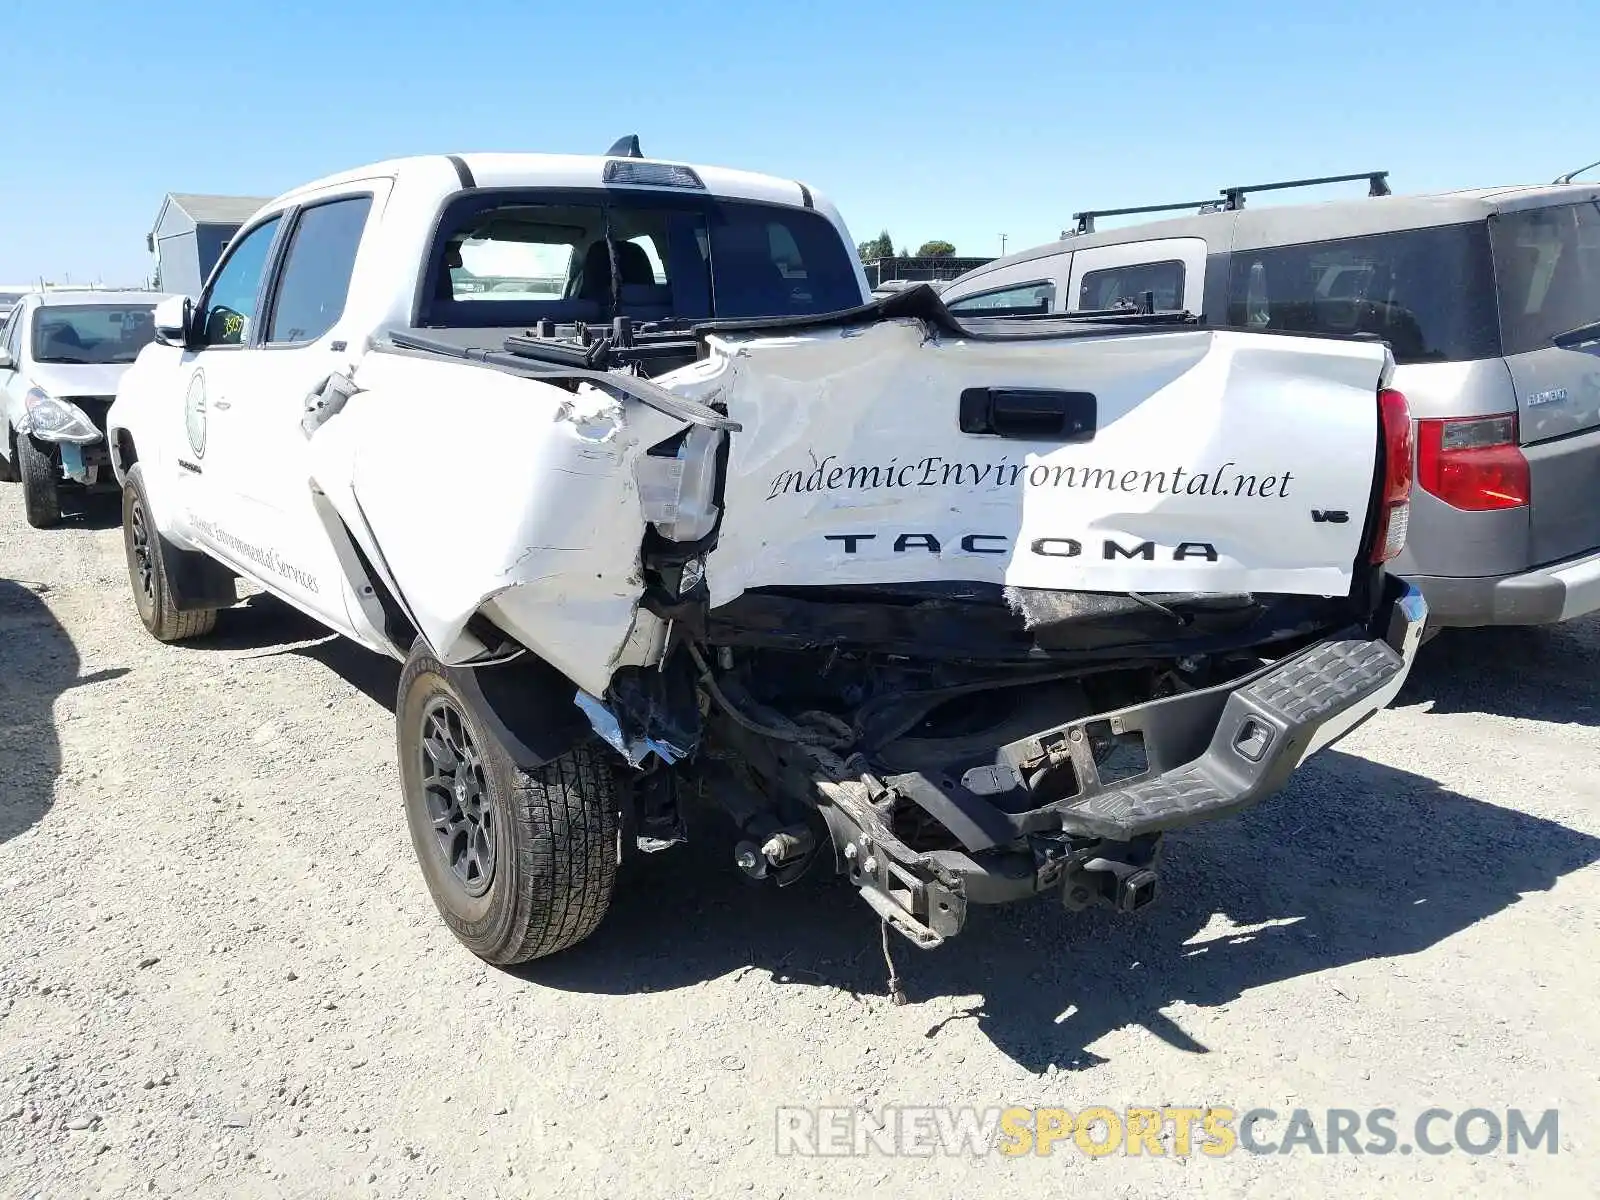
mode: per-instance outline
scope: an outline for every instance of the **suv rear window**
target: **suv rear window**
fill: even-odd
[[[1500,302],[1502,333],[1506,354],[1516,354],[1548,347],[1553,336],[1600,319],[1600,201],[1499,214],[1490,223]]]
[[[468,327],[509,326],[550,318],[558,323],[603,322],[622,314],[640,321],[692,320],[819,315],[859,306],[862,301],[852,255],[829,220],[813,212],[768,205],[646,193],[599,196],[534,193],[463,197],[445,215],[421,307],[424,325]]]
[[[1454,361],[1492,357],[1501,353],[1487,223],[1477,222],[1260,250],[1233,251],[1229,273],[1228,324],[1238,327],[1343,335],[1366,333],[1388,340],[1398,363]]]

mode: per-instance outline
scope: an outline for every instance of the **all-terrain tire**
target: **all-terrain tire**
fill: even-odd
[[[447,926],[470,951],[490,964],[511,965],[558,953],[589,937],[606,914],[615,887],[618,809],[614,759],[599,740],[588,740],[535,771],[522,770],[477,719],[437,660],[419,643],[411,650],[400,680],[397,703],[397,739],[406,814],[416,855],[432,898]],[[474,875],[464,850],[486,825],[492,832],[491,865]],[[439,772],[441,761],[456,761],[452,775]]]
[[[123,536],[131,590],[140,619],[151,635],[160,641],[170,643],[201,637],[213,631],[217,621],[217,609],[181,611],[174,607],[159,543],[159,534],[151,516],[151,508],[143,485],[141,464],[135,464],[126,475],[122,496]]]
[[[17,469],[23,486],[24,511],[28,525],[40,529],[52,527],[60,521],[61,509],[57,467],[46,452],[39,449],[30,436],[23,435],[16,438]]]

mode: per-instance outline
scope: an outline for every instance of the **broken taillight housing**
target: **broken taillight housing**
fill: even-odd
[[[719,430],[696,425],[653,447],[636,461],[635,470],[643,515],[668,542],[691,543],[708,536],[715,527],[719,514],[716,498],[718,452],[723,435]]]
[[[1530,479],[1528,462],[1518,444],[1518,425],[1515,413],[1476,418],[1428,419],[1418,421],[1418,482],[1423,490],[1459,510],[1488,511],[1523,507],[1530,503]]]
[[[1385,387],[1378,394],[1384,451],[1384,477],[1380,500],[1380,513],[1372,554],[1373,563],[1384,563],[1396,557],[1404,548],[1409,527],[1410,495],[1413,478],[1413,434],[1408,402],[1402,392]]]

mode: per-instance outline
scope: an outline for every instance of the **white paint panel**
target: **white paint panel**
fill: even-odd
[[[1200,331],[1052,341],[991,343],[927,339],[920,324],[908,320],[849,331],[716,342],[723,398],[744,432],[732,435],[723,529],[707,568],[715,605],[753,587],[963,580],[1060,590],[1348,594],[1373,482],[1381,345]],[[1097,431],[1091,443],[1065,445],[964,434],[957,424],[962,389],[989,385],[1091,391],[1098,399]],[[1150,542],[1149,559],[1115,556],[1107,541],[1130,550]],[[1315,521],[1312,510],[1348,514],[1344,523]]]

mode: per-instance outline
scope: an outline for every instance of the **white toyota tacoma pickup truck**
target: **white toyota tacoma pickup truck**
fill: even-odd
[[[843,874],[885,922],[924,948],[959,932],[968,907],[1053,892],[1070,908],[1147,904],[1165,830],[1236,811],[1277,790],[1300,762],[1390,702],[1410,670],[1426,615],[1419,595],[1383,569],[1404,543],[1412,454],[1409,416],[1382,343],[1208,329],[1184,314],[952,318],[930,288],[871,302],[843,220],[820,194],[787,179],[644,159],[626,139],[604,157],[470,154],[391,161],[316,182],[273,200],[242,228],[198,298],[173,297],[156,312],[157,336],[125,376],[108,421],[136,609],[153,636],[168,641],[206,634],[243,577],[359,643],[404,662],[395,715],[404,805],[423,875],[446,922],[471,951],[494,963],[520,962],[573,946],[603,919],[621,858],[683,840],[685,810],[707,800],[732,820],[731,859],[747,874],[782,886],[812,868]]]

